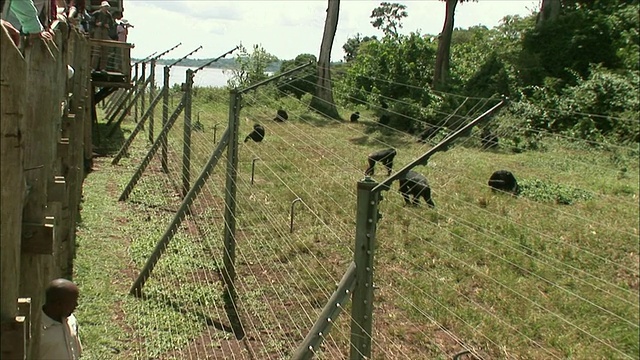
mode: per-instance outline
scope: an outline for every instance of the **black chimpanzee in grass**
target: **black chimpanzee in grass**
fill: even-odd
[[[436,134],[440,128],[436,126],[432,125],[427,125],[427,126],[418,136],[418,142],[420,142],[424,143],[431,139],[432,137],[436,135]]]
[[[380,101],[382,110],[381,113],[379,120],[379,123],[383,125],[388,125],[391,120],[391,118],[387,112],[388,107],[390,106],[383,100]]]
[[[394,157],[397,155],[396,149],[392,148],[388,148],[371,153],[368,156],[368,167],[365,172],[365,175],[374,175],[374,168],[376,163],[379,162],[386,168],[388,172],[387,175],[390,175],[392,171]]]
[[[519,193],[519,187],[517,181],[515,177],[510,171],[504,170],[498,170],[493,173],[490,177],[488,184],[492,189],[493,192],[498,191],[509,193],[516,195]]]
[[[360,115],[360,113],[356,111],[356,112],[351,114],[350,117],[350,121],[353,122],[358,122]]]
[[[431,190],[426,177],[421,174],[411,170],[410,170],[399,179],[399,189],[404,199],[406,205],[412,204],[413,205],[419,205],[419,199],[422,197],[429,207],[436,207],[431,197]],[[410,200],[410,196],[414,197]]]
[[[245,144],[248,140],[252,139],[254,142],[261,142],[264,138],[265,134],[265,130],[263,126],[259,124],[255,124],[253,127],[253,131],[247,135],[247,136],[244,140]]]
[[[288,115],[286,111],[282,109],[278,109],[280,110],[277,110],[277,114],[276,116],[273,120],[277,122],[283,122],[287,120],[288,120]]]

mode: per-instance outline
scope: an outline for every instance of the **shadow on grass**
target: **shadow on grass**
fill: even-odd
[[[234,334],[237,340],[244,338],[244,331],[239,332],[233,327],[231,327],[219,321],[212,318],[208,315],[200,311],[188,309],[182,304],[180,302],[174,301],[165,296],[156,296],[143,294],[141,299],[145,301],[154,301],[160,304],[163,304],[169,307],[175,311],[184,315],[191,314],[202,320],[207,326],[212,326],[221,331]],[[232,324],[233,320],[231,320]]]
[[[342,123],[342,120],[328,118],[318,113],[309,112],[309,113],[302,114],[292,119],[294,121],[299,120],[316,127],[323,127],[327,126],[336,125]]]
[[[125,142],[125,135],[121,127],[113,123],[108,125],[105,123],[98,122],[97,124],[93,123],[93,136],[94,152],[99,156],[115,155]],[[110,137],[108,134],[113,130],[113,132]],[[114,130],[113,126],[117,126]]]
[[[414,142],[409,139],[409,134],[383,126],[375,122],[367,121],[359,122],[364,125],[364,136],[357,137],[349,139],[350,142],[356,145],[369,146],[381,146],[383,143],[394,147],[399,147],[406,146]]]

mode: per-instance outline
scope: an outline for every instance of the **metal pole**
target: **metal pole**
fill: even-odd
[[[230,91],[229,122],[228,128],[229,136],[229,145],[227,155],[226,184],[224,221],[225,225],[224,232],[224,247],[223,262],[224,264],[223,277],[227,293],[233,300],[236,294],[234,282],[236,277],[235,266],[235,249],[236,245],[235,241],[236,219],[236,185],[238,161],[239,114],[240,110],[239,105],[242,96],[234,89]]]
[[[140,80],[139,75],[139,64],[135,62],[135,77],[136,81],[132,90],[130,91],[137,91],[139,84]],[[134,121],[138,123],[138,105],[137,101],[135,102],[134,103]]]
[[[294,217],[294,207],[297,202],[302,202],[302,199],[300,198],[296,198],[296,199],[292,201],[290,209],[290,233],[293,233]]]
[[[150,82],[149,101],[155,98],[155,88],[156,86],[155,81],[155,77],[156,59],[152,59],[150,69]],[[149,142],[152,143],[154,142],[154,109],[152,108],[149,118]]]
[[[214,123],[213,139],[213,143],[215,144],[217,140],[217,128],[219,124],[217,122],[215,125]]]
[[[162,117],[162,125],[164,129],[168,120],[169,100],[169,87],[170,71],[170,67],[166,66],[164,68],[163,102]],[[162,171],[165,173],[169,173],[168,166],[168,147],[167,138],[163,138],[161,145],[161,161]]]
[[[251,179],[251,183],[253,186],[254,180],[255,167],[255,163],[257,160],[261,160],[258,158],[254,158],[252,161]],[[215,144],[215,141],[214,142]]]
[[[140,102],[141,107],[141,111],[145,111],[146,107],[145,106],[146,86],[147,86],[146,67],[147,63],[143,62],[141,66],[142,66],[142,75],[141,75],[143,80],[141,85],[142,87],[137,90],[141,93]]]
[[[343,276],[337,288],[323,309],[318,319],[309,332],[303,341],[298,347],[292,357],[293,360],[307,360],[312,359],[315,352],[320,346],[326,336],[329,332],[332,324],[340,314],[352,291],[355,284],[356,265],[353,261]]]
[[[184,113],[183,147],[182,178],[182,192],[183,196],[187,194],[190,188],[190,171],[191,149],[191,127],[192,103],[193,71],[190,69],[186,69],[186,74],[185,97],[186,101]]]
[[[377,221],[381,217],[378,211],[378,205],[381,197],[379,191],[372,191],[377,183],[367,176],[364,180],[358,182],[357,189],[356,242],[354,254],[354,261],[356,265],[356,284],[353,291],[352,302],[351,341],[350,360],[371,359],[371,343],[373,304],[373,271],[376,229]]]

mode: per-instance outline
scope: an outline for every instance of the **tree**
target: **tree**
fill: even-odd
[[[401,19],[408,16],[405,5],[394,3],[382,2],[379,7],[374,9],[370,17],[374,19],[371,23],[376,29],[381,29],[386,36],[390,36],[397,40],[399,36],[398,29],[402,28]]]
[[[552,21],[558,18],[560,14],[561,8],[562,7],[561,0],[541,0],[541,6],[539,14],[538,14],[536,26],[539,27],[544,23],[548,21]]]
[[[343,46],[343,50],[345,51],[344,61],[349,62],[355,59],[360,45],[369,41],[377,40],[377,36],[370,36],[372,37],[366,36],[361,39],[361,34],[357,33],[355,37],[349,38]]]
[[[444,0],[446,3],[446,14],[443,29],[439,37],[434,76],[432,86],[435,89],[441,88],[446,85],[449,72],[450,50],[452,35],[454,28],[454,21],[455,9],[458,3],[458,2],[463,3],[466,0]]]
[[[327,116],[334,118],[339,118],[339,114],[334,102],[331,82],[330,65],[330,56],[335,35],[337,28],[339,12],[340,0],[328,0],[327,17],[326,17],[318,64],[318,79],[316,93],[310,104],[311,108]]]
[[[314,94],[316,89],[316,85],[318,77],[317,72],[317,66],[310,66],[301,70],[291,77],[281,78],[278,80],[277,87],[279,91],[289,93],[299,99],[306,93]],[[293,60],[286,60],[282,62],[279,73],[283,73],[294,68],[311,62],[311,63],[316,64],[317,60],[316,56],[311,54],[300,54]]]
[[[267,69],[271,63],[277,61],[277,57],[269,53],[263,48],[257,44],[253,46],[253,52],[249,54],[244,47],[241,48],[239,53],[236,58],[237,68],[231,70],[233,75],[228,81],[228,85],[233,88],[249,86],[258,82],[264,80],[269,76],[266,73]]]

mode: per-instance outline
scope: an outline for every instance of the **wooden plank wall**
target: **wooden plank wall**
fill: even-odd
[[[44,289],[51,280],[60,277],[71,278],[75,251],[75,232],[82,192],[85,158],[92,155],[84,149],[91,149],[90,86],[90,46],[88,40],[62,22],[56,22],[54,41],[31,40],[22,54],[14,45],[3,27],[0,32],[1,71],[0,76],[1,171],[0,236],[2,246],[0,284],[2,294],[0,312],[2,326],[0,359],[38,359],[40,309],[44,300]],[[71,80],[67,78],[67,64],[76,70]]]

